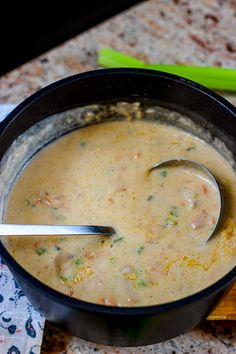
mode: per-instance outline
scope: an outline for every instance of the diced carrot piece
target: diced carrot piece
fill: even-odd
[[[196,230],[204,226],[207,222],[207,220],[209,215],[205,210],[201,210],[200,212],[196,214],[191,223],[192,228],[195,230]]]
[[[103,298],[99,299],[97,303],[100,304],[110,306],[118,306],[118,304],[114,297],[110,297],[112,298]]]
[[[200,186],[202,194],[207,194],[208,192],[208,188],[205,184],[201,184],[201,186]]]
[[[137,159],[141,157],[141,153],[139,150],[136,154],[135,152],[134,159]]]
[[[99,304],[105,305],[106,303],[105,304],[105,299],[103,298],[100,299],[96,302]]]
[[[86,257],[89,259],[91,259],[95,258],[95,253],[93,252],[89,252],[91,253],[86,253]]]

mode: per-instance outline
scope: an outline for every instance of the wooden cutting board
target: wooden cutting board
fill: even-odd
[[[230,291],[219,304],[215,310],[209,315],[207,319],[210,320],[236,320],[236,283],[233,288]]]

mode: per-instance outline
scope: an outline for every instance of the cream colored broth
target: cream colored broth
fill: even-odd
[[[182,131],[170,126],[144,121],[115,121],[90,126],[71,133],[59,139],[42,150],[26,167],[18,179],[10,194],[5,220],[10,223],[89,224],[111,225],[116,229],[117,234],[111,237],[87,236],[80,237],[14,238],[8,239],[8,248],[22,266],[43,282],[56,289],[77,298],[101,304],[120,306],[133,306],[157,304],[181,298],[207,287],[228,272],[236,263],[235,217],[236,213],[236,179],[233,170],[220,154],[200,140]],[[180,156],[195,160],[207,165],[222,183],[226,198],[227,209],[223,224],[217,235],[203,247],[202,243],[213,227],[219,210],[217,195],[214,187],[208,179],[197,170],[186,167],[165,167],[148,174],[148,169],[158,161]]]

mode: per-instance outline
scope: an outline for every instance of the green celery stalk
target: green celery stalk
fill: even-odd
[[[189,79],[215,90],[222,90],[236,92],[236,69],[217,67],[189,66],[182,65],[164,64],[147,64],[142,61],[109,48],[104,48],[99,51],[98,63],[102,66],[112,68],[125,67],[140,68],[156,70],[165,72],[181,76],[185,78]]]

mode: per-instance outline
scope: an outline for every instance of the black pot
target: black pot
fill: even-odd
[[[0,160],[4,156],[5,152],[17,137],[37,122],[52,114],[66,110],[73,107],[102,102],[127,100],[136,101],[155,102],[162,106],[184,113],[203,126],[212,130],[215,135],[222,139],[229,149],[235,154],[236,150],[236,109],[224,99],[204,87],[179,77],[163,73],[145,70],[133,69],[111,69],[90,72],[73,76],[57,82],[37,92],[23,102],[8,116],[3,124],[5,126],[0,137]],[[219,300],[232,285],[236,277],[236,267],[218,281],[204,290],[180,300],[156,306],[129,308],[119,308],[93,304],[71,298],[56,291],[43,284],[24,270],[12,257],[0,242],[0,253],[16,279],[33,305],[50,321],[54,322],[72,334],[89,341],[111,345],[126,346],[134,346],[145,345],[166,340],[188,331],[201,322],[210,312]]]

